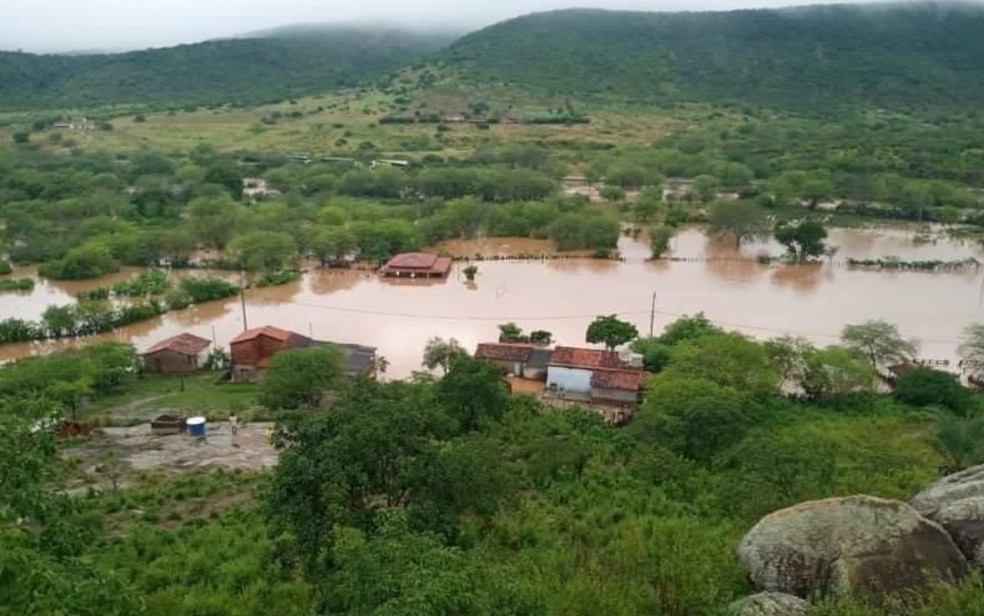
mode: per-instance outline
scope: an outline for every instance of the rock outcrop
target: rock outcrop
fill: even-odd
[[[955,581],[966,571],[966,561],[946,531],[905,503],[866,496],[851,496],[803,503],[768,515],[749,531],[739,546],[739,558],[754,583],[762,590],[791,594],[802,598],[850,593],[857,593],[875,601],[887,594],[905,589],[921,587],[935,581]]]
[[[801,598],[787,594],[772,592],[763,592],[738,600],[730,605],[728,611],[729,616],[805,616],[811,606]]]
[[[937,522],[945,528],[966,558],[980,568],[984,568],[984,464],[945,477],[931,485],[914,497],[910,504],[921,514]]]

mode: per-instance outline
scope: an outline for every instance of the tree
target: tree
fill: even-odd
[[[649,188],[645,190],[640,194],[632,208],[633,214],[637,222],[644,223],[653,220],[659,212],[662,205],[662,195],[661,191]]]
[[[659,259],[665,254],[669,247],[669,243],[674,234],[673,228],[663,223],[663,225],[653,226],[650,231],[650,242],[652,258]]]
[[[438,398],[442,405],[457,421],[462,431],[474,431],[486,422],[499,419],[509,406],[509,393],[506,385],[502,380],[500,367],[493,363],[472,358],[465,354],[459,354],[452,359],[449,370],[438,384]]]
[[[237,237],[228,245],[228,251],[238,256],[246,270],[259,270],[274,271],[294,266],[297,253],[297,245],[289,233],[269,231],[253,231]]]
[[[709,229],[710,233],[732,235],[735,239],[735,245],[740,246],[744,241],[763,237],[767,235],[767,220],[764,210],[757,204],[751,201],[715,202],[708,211]]]
[[[18,145],[22,145],[30,143],[30,133],[26,131],[17,131],[13,133],[12,138],[13,142]]]
[[[323,266],[329,263],[341,261],[355,250],[357,245],[357,239],[350,229],[345,226],[328,226],[318,228],[311,246],[313,252]]]
[[[193,230],[198,240],[207,246],[213,247],[219,250],[223,249],[235,232],[239,214],[239,206],[227,195],[212,198],[204,197],[198,198],[189,203],[187,210]]]
[[[625,191],[618,186],[610,185],[600,187],[599,194],[602,198],[611,203],[615,203],[625,199]]]
[[[822,223],[818,221],[808,220],[796,224],[780,223],[774,228],[774,236],[778,242],[784,245],[791,256],[797,260],[802,261],[823,255],[826,248],[824,241],[827,236],[827,232]]]
[[[499,333],[499,342],[508,343],[519,343],[527,341],[527,337],[523,334],[523,330],[516,324],[512,322],[498,325]]]
[[[903,338],[896,325],[880,320],[870,320],[860,324],[848,325],[843,328],[841,335],[841,340],[844,345],[858,353],[868,361],[873,368],[886,367],[907,363],[914,357],[918,350],[918,341]]]
[[[969,324],[963,329],[958,350],[962,367],[974,375],[984,373],[984,323]]]
[[[779,377],[777,369],[772,364],[764,347],[737,332],[709,334],[677,344],[672,351],[669,363],[661,374],[661,378],[681,377],[705,379],[754,398],[765,399],[779,392]]]
[[[407,505],[417,494],[416,490],[427,477],[427,469],[437,455],[439,440],[450,435],[453,421],[435,401],[430,384],[399,382],[382,383],[360,379],[334,401],[331,412],[305,415],[282,426],[276,441],[281,454],[271,485],[268,511],[273,532],[288,532],[309,580],[318,581],[330,568],[334,558],[335,525],[347,525],[368,532],[378,527],[376,521],[379,510]]]
[[[603,343],[609,351],[621,345],[625,344],[638,337],[638,329],[630,323],[618,319],[616,315],[598,316],[589,326],[586,333],[586,342],[594,344]]]
[[[631,429],[647,441],[657,443],[686,458],[705,463],[719,452],[740,441],[750,422],[741,409],[741,396],[733,389],[703,378],[686,376],[671,376],[662,374],[652,379],[646,401],[635,416]]]
[[[552,333],[545,330],[533,330],[529,336],[529,341],[534,344],[541,345],[549,345],[552,341]]]
[[[344,353],[340,348],[328,345],[285,350],[272,357],[260,386],[260,400],[263,405],[272,409],[293,409],[305,407],[318,407],[325,392],[341,385],[345,374]]]
[[[972,395],[959,381],[957,375],[929,368],[921,367],[901,374],[896,382],[894,394],[897,399],[905,403],[915,406],[930,406],[937,405],[959,413],[964,413],[972,402]]]
[[[428,340],[424,350],[422,365],[431,370],[441,367],[442,373],[447,373],[453,360],[460,355],[468,354],[454,337],[447,340],[437,337]]]
[[[674,346],[683,342],[697,339],[710,334],[723,333],[723,330],[716,326],[705,316],[702,311],[693,316],[684,316],[677,319],[665,327],[658,340],[662,345]]]
[[[671,352],[671,347],[661,342],[659,338],[638,338],[631,343],[631,351],[643,355],[643,365],[647,371],[657,373],[661,371],[670,360]]]
[[[807,395],[816,399],[832,398],[840,395],[873,393],[875,385],[875,373],[871,366],[849,349],[836,346],[829,346],[823,349],[807,348],[803,357],[803,371],[799,379],[800,386]]]
[[[478,267],[472,264],[464,268],[463,271],[468,281],[473,281],[478,273]]]
[[[712,202],[715,198],[720,187],[720,181],[717,177],[710,175],[701,175],[694,178],[693,188],[699,201],[705,204]]]

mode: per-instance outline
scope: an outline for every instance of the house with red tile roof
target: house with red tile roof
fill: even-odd
[[[273,357],[278,353],[290,349],[321,345],[332,345],[341,348],[345,355],[345,373],[352,378],[361,375],[373,377],[376,366],[376,348],[354,344],[345,344],[316,340],[298,333],[271,326],[266,326],[245,331],[234,338],[230,343],[231,377],[234,382],[253,382],[259,379]]]
[[[204,366],[205,352],[211,344],[210,340],[188,333],[182,333],[160,341],[151,346],[142,354],[144,370],[151,373],[172,374],[186,374],[196,372]]]
[[[547,390],[558,397],[586,402],[632,405],[637,404],[645,384],[646,374],[636,356],[605,350],[558,346],[554,351],[547,369]]]
[[[476,350],[475,357],[497,364],[505,374],[516,376],[527,379],[543,381],[546,375],[547,366],[550,362],[553,350],[532,344],[502,343],[481,343]]]
[[[399,254],[390,259],[379,271],[385,276],[416,278],[443,278],[447,276],[451,267],[451,259],[429,253],[416,252]]]

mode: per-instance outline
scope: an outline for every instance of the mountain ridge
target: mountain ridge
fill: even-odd
[[[984,82],[984,9],[984,5],[919,3],[913,4],[835,5],[706,12],[653,12],[574,9],[536,13],[499,23],[463,37],[439,54],[446,63],[459,69],[465,80],[510,84],[574,94],[606,94],[651,101],[696,100],[799,108],[844,102],[896,106],[927,105],[944,96],[966,106],[984,95],[983,87],[966,82]]]

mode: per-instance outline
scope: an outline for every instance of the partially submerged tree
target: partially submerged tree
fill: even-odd
[[[589,326],[586,333],[586,342],[595,344],[600,343],[605,345],[608,350],[612,350],[621,345],[625,344],[638,337],[638,329],[630,323],[618,319],[616,314],[596,318]]]
[[[903,338],[896,325],[880,320],[870,320],[860,324],[844,326],[841,335],[841,341],[847,347],[857,352],[867,360],[873,368],[888,367],[908,362],[914,357],[918,350],[918,340]]]
[[[826,246],[824,242],[827,236],[827,232],[823,224],[817,221],[809,220],[795,224],[781,223],[774,228],[774,235],[777,241],[785,246],[790,255],[798,261],[803,261],[821,256],[826,252]]]
[[[664,224],[663,225],[653,226],[650,231],[650,243],[652,258],[657,259],[661,258],[668,250],[670,241],[674,233],[673,228],[668,225]]]
[[[958,351],[962,363],[962,367],[973,374],[979,374],[984,373],[984,323],[974,323],[966,326],[963,330]]]
[[[751,201],[722,201],[713,204],[709,209],[708,214],[709,230],[712,234],[727,235],[734,237],[736,247],[746,241],[768,236],[768,221],[764,210],[757,204]]]

